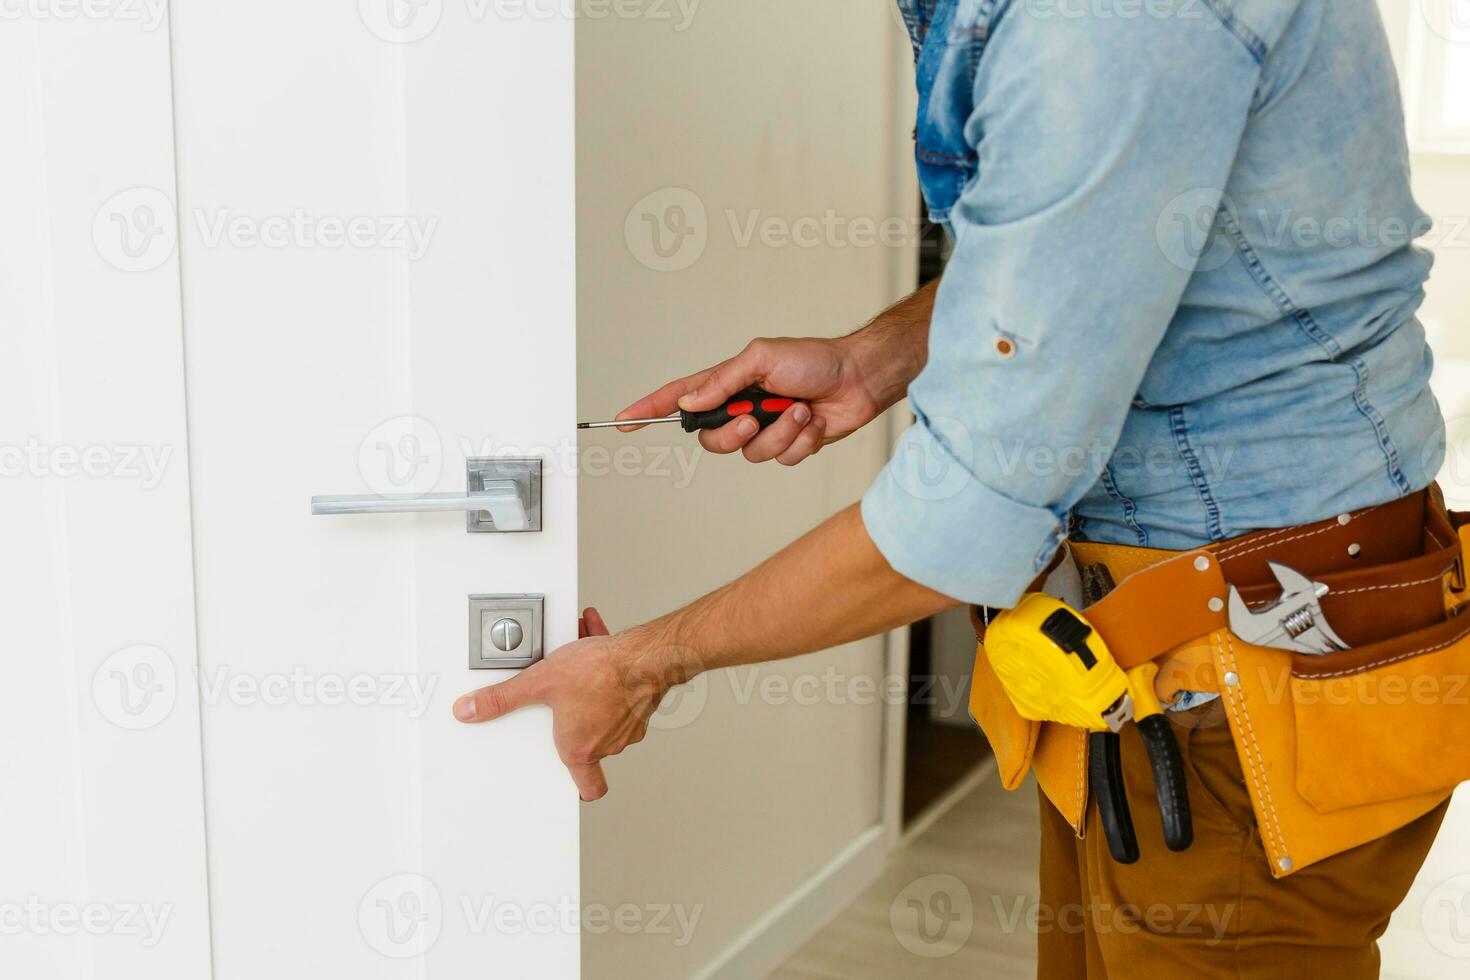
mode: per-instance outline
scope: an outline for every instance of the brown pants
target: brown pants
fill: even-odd
[[[1150,766],[1137,732],[1123,732],[1123,764],[1128,797],[1143,857],[1128,867],[1112,861],[1093,805],[1082,841],[1044,796],[1042,801],[1041,900],[1038,975],[1042,980],[1164,980],[1168,978],[1264,980],[1311,977],[1335,980],[1368,980],[1379,977],[1378,939],[1410,888],[1440,827],[1448,802],[1396,833],[1302,870],[1281,881],[1272,879],[1223,709],[1217,702],[1173,717],[1185,765],[1195,830],[1194,847],[1180,855],[1168,851],[1163,842]]]

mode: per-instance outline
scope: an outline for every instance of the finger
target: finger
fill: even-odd
[[[825,420],[819,417],[813,419],[786,450],[776,457],[778,462],[786,466],[794,466],[822,449],[826,428]]]
[[[609,790],[600,762],[583,765],[570,763],[566,766],[576,786],[580,797],[585,802],[593,802],[605,796]]]
[[[680,398],[696,388],[707,378],[712,369],[707,369],[689,376],[672,381],[619,412],[613,419],[661,418],[670,415],[677,410]],[[621,431],[635,431],[642,426],[619,427]]]
[[[587,632],[582,636],[605,636],[610,635],[610,631],[599,611],[594,607],[589,607],[583,612],[582,621],[586,625]]]
[[[699,438],[701,445],[710,452],[721,454],[729,454],[740,450],[760,431],[758,422],[753,417],[743,416],[717,429],[700,431]]]
[[[812,413],[810,407],[804,403],[797,403],[788,409],[775,421],[748,442],[743,449],[747,460],[754,463],[764,462],[776,458],[792,445],[811,421]]]
[[[764,379],[767,372],[773,367],[775,355],[773,341],[762,338],[751,341],[741,353],[711,368],[706,377],[678,400],[677,407],[691,412],[706,411],[720,406],[733,395]]]
[[[534,704],[542,703],[538,666],[534,666],[504,682],[477,690],[462,696],[454,703],[453,713],[460,722],[477,723],[494,720],[516,710]]]

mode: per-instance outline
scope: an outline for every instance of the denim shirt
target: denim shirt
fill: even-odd
[[[1431,483],[1444,458],[1444,423],[1428,385],[1433,361],[1416,314],[1432,259],[1413,243],[1430,225],[1411,197],[1400,93],[1375,0],[898,0],[914,41],[920,98],[916,158],[928,206],[955,244],[936,302],[926,368],[908,392],[917,421],[863,501],[863,520],[896,571],[957,599],[997,607],[1012,606],[1066,537],[1186,550],[1256,530],[1315,521],[1418,491]]]

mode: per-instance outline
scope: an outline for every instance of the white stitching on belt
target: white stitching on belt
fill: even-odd
[[[1269,536],[1253,547],[1242,551],[1233,551],[1228,548],[1222,548],[1217,551],[1218,560],[1223,564],[1225,561],[1251,554],[1272,547],[1339,529],[1342,525],[1330,523],[1313,531],[1302,532],[1290,537],[1278,540]],[[1380,505],[1352,514],[1354,520],[1361,518],[1385,505]],[[1277,536],[1296,529],[1289,528],[1271,533]]]
[[[1247,754],[1251,779],[1264,803],[1270,820],[1264,828],[1268,837],[1273,837],[1278,846],[1280,856],[1289,853],[1284,840],[1268,782],[1265,777],[1263,759],[1246,706],[1243,687],[1226,685],[1226,690],[1231,693],[1231,701],[1238,702],[1237,707],[1248,739]],[[1217,631],[1211,638],[1223,662],[1225,651],[1221,648],[1220,633],[1224,634],[1230,657],[1229,668],[1239,676],[1239,667],[1233,647],[1233,640],[1229,631]]]
[[[1318,680],[1365,673],[1378,668],[1403,661],[1420,655],[1439,651],[1455,644],[1470,635],[1470,626],[1463,631],[1442,644],[1425,647],[1396,656],[1392,658],[1358,667],[1322,674],[1292,675],[1305,680]]]
[[[1440,581],[1447,575],[1454,566],[1452,564],[1434,576],[1418,580],[1408,582],[1370,586],[1351,589],[1340,589],[1334,590],[1329,594],[1339,596],[1367,592],[1418,586]]]
[[[1081,750],[1078,754],[1079,760],[1077,786],[1077,792],[1081,815],[1079,822],[1079,829],[1085,830],[1088,808],[1087,785],[1086,781],[1087,767],[1087,756],[1089,745],[1087,732],[1079,730],[1079,739],[1081,743]]]

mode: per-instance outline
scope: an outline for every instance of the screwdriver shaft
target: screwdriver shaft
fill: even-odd
[[[588,423],[581,423],[577,425],[578,430],[608,428],[635,425],[646,425],[681,421],[681,416],[678,414],[666,417],[646,419],[635,419]]]

